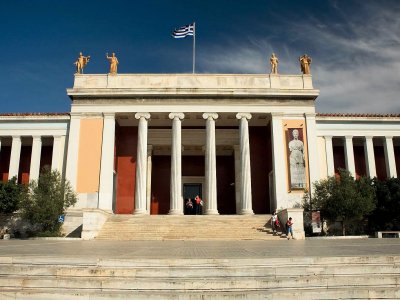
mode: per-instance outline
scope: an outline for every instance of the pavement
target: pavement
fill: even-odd
[[[95,240],[88,241],[80,240],[0,240],[0,258],[21,257],[53,258],[61,257],[65,258],[118,259],[178,259],[182,258],[213,259],[249,259],[281,257],[314,257],[369,256],[400,256],[400,239],[390,238],[379,239],[371,238],[367,239],[337,239],[297,240],[261,241],[248,240],[232,241],[117,241]]]

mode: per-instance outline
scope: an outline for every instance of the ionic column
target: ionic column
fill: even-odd
[[[76,191],[77,185],[77,176],[78,156],[79,146],[80,124],[80,115],[78,114],[71,113],[71,118],[69,127],[68,140],[68,146],[66,164],[66,178],[70,183],[73,190]]]
[[[183,113],[169,113],[169,119],[173,120],[172,129],[172,136],[171,159],[171,176],[170,199],[170,209],[169,214],[179,215],[183,214],[183,200],[181,194],[181,179],[181,153],[182,149],[181,138],[181,120],[185,118]]]
[[[146,187],[147,205],[147,213],[150,214],[151,212],[151,187],[152,167],[152,155],[153,147],[152,145],[148,145],[147,148],[147,183]]]
[[[333,149],[332,136],[325,136],[325,143],[326,153],[327,171],[327,175],[329,176],[333,176],[335,175],[334,160]]]
[[[366,163],[367,175],[372,178],[377,176],[376,175],[376,167],[373,142],[373,137],[371,136],[367,136],[365,137],[364,146],[364,150]]]
[[[218,214],[217,203],[216,166],[216,152],[215,129],[215,121],[218,117],[218,113],[204,113],[203,117],[206,121],[206,141],[205,164],[205,175],[206,185],[205,202],[207,206],[206,214]]]
[[[99,196],[99,201],[98,208],[108,211],[112,211],[113,200],[114,182],[114,156],[115,134],[115,113],[104,113],[103,123],[103,127],[102,144],[100,177]]]
[[[241,167],[241,195],[242,205],[241,214],[253,214],[252,205],[251,177],[250,154],[249,136],[248,121],[253,116],[249,113],[237,113],[236,118],[240,120],[240,145]]]
[[[21,145],[22,145],[20,136],[13,136],[12,139],[11,153],[10,157],[9,174],[8,179],[10,179],[14,177],[14,176],[18,178],[19,168],[21,149]]]
[[[41,136],[33,136],[33,139],[31,157],[30,170],[29,179],[30,181],[34,180],[38,180],[40,171],[41,150],[42,146],[42,141]]]
[[[146,214],[147,212],[146,206],[147,200],[146,194],[147,188],[146,184],[147,174],[147,147],[148,125],[148,121],[147,121],[150,117],[150,113],[136,113],[135,118],[139,120],[138,131],[137,155],[136,168],[136,177],[135,200],[135,209],[134,214]]]
[[[306,113],[305,116],[306,121],[307,137],[308,158],[309,176],[309,188],[312,193],[314,192],[314,187],[313,183],[319,179],[319,169],[318,167],[319,163],[317,147],[317,143],[316,136],[317,138],[316,129],[315,113]]]
[[[397,177],[397,173],[396,166],[395,157],[394,153],[393,140],[391,136],[386,136],[384,140],[384,148],[386,167],[387,173],[387,177]]]
[[[346,168],[350,173],[354,178],[356,176],[355,169],[354,152],[353,147],[352,136],[345,136],[345,158]]]
[[[56,170],[61,174],[62,174],[63,168],[64,152],[65,146],[65,136],[63,135],[61,136],[54,136],[53,138],[53,142],[52,163],[51,168],[52,170]]]
[[[240,145],[235,145],[233,146],[234,150],[234,158],[235,162],[234,166],[235,170],[235,186],[236,212],[238,215],[240,211],[242,206],[241,201],[241,166],[240,149]]]

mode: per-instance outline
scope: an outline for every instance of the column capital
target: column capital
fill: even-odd
[[[346,135],[344,138],[347,140],[352,140],[353,138],[354,137],[350,135]]]
[[[104,112],[103,115],[104,118],[115,118],[115,112]]]
[[[326,140],[332,140],[333,136],[329,135],[325,135],[324,138]]]
[[[135,117],[136,119],[145,118],[146,120],[150,118],[151,114],[150,116],[150,113],[146,112],[139,112],[135,114]]]
[[[385,136],[383,137],[387,140],[389,140],[393,139],[393,136]]]
[[[184,119],[184,113],[178,113],[174,112],[169,114],[169,119],[171,119],[172,120],[177,118],[181,120]]]
[[[253,116],[249,113],[238,113],[237,112],[236,117],[238,120],[245,118],[248,120],[250,120],[252,117]]]
[[[20,141],[21,140],[21,136],[17,136],[13,135],[12,138],[12,140],[19,140]]]
[[[367,140],[372,140],[374,136],[364,136],[364,139]]]
[[[203,119],[208,120],[216,120],[218,118],[218,114],[216,113],[203,113]]]

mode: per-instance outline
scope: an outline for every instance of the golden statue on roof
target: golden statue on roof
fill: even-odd
[[[271,74],[278,74],[278,62],[279,64],[278,57],[274,54],[276,53],[272,53],[271,57],[270,58],[271,70]]]
[[[301,72],[304,74],[311,74],[310,69],[311,61],[312,63],[311,57],[306,54],[303,54],[305,55],[299,57],[299,59],[301,67]]]
[[[115,53],[112,53],[112,56],[108,56],[108,53],[106,53],[106,57],[107,59],[110,63],[110,69],[109,73],[113,75],[117,74],[117,66],[119,63],[117,57],[116,58]]]
[[[75,74],[79,74],[83,73],[83,68],[86,66],[90,59],[90,56],[83,56],[82,52],[80,52],[79,56],[75,63],[73,64],[76,66],[76,70]]]

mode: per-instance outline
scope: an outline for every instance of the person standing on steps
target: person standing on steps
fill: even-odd
[[[278,216],[277,214],[275,209],[271,217],[271,226],[273,231],[273,235],[276,235],[277,234],[277,230],[279,226]]]
[[[196,195],[195,199],[196,205],[196,215],[200,215],[202,214],[202,210],[203,202],[201,198],[200,199],[199,195]]]
[[[288,240],[290,239],[289,234],[289,233],[291,234],[291,238],[294,239],[293,235],[293,231],[292,226],[293,226],[293,222],[291,217],[290,216],[286,223],[287,234],[287,238]]]

